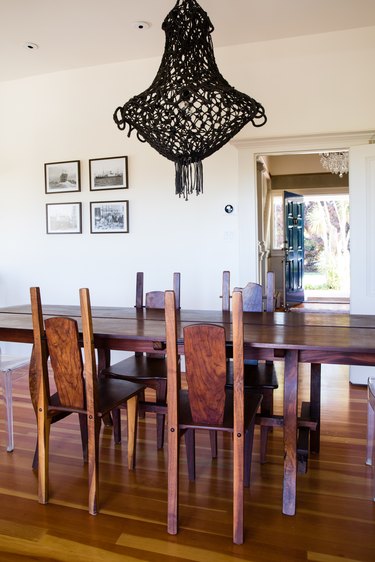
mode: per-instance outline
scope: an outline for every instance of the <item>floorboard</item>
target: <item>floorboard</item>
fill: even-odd
[[[259,465],[259,429],[256,430],[250,490],[245,490],[245,543],[240,546],[232,544],[232,445],[230,436],[219,436],[219,459],[211,461],[208,435],[200,433],[197,439],[197,479],[195,483],[188,482],[184,446],[181,450],[180,531],[176,537],[166,533],[167,501],[167,450],[156,451],[155,422],[152,414],[140,421],[136,471],[130,473],[127,468],[126,441],[120,446],[114,446],[110,427],[101,431],[100,514],[91,517],[87,511],[87,470],[82,461],[78,420],[74,415],[53,426],[51,433],[50,479],[50,503],[42,506],[37,501],[37,479],[31,468],[36,436],[35,416],[29,400],[27,376],[14,382],[15,451],[6,453],[3,417],[0,421],[0,561],[36,560],[70,562],[150,561],[155,562],[183,561],[314,562],[375,562],[375,504],[372,500],[372,468],[365,465],[366,409],[366,389],[348,384],[348,367],[324,366],[322,376],[322,438],[320,455],[309,459],[307,475],[297,475],[298,500],[296,517],[281,515],[283,455],[282,430],[276,429],[270,434],[267,464]],[[308,388],[308,369],[303,365],[300,375],[300,400],[306,399]],[[282,363],[277,364],[280,388],[275,394],[275,410],[282,413]]]

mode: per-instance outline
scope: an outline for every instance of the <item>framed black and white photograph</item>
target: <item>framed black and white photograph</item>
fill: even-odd
[[[114,189],[124,189],[128,188],[128,173],[127,156],[120,156],[118,157],[113,157],[97,159],[90,159],[89,162],[90,184],[90,190],[94,191]]]
[[[128,201],[103,201],[101,202],[90,202],[90,217],[91,233],[129,233],[129,210]]]
[[[56,204],[46,204],[46,208],[47,234],[78,234],[82,232],[82,210],[81,203],[60,203]]]
[[[44,163],[45,179],[45,190],[46,194],[68,192],[77,192],[81,190],[80,183],[80,161],[69,161],[65,162]]]

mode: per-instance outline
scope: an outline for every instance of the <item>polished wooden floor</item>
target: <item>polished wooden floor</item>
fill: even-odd
[[[152,415],[140,423],[137,470],[131,474],[126,465],[126,444],[114,447],[110,428],[105,428],[101,435],[101,513],[95,517],[88,514],[86,469],[82,462],[78,421],[74,416],[52,427],[50,477],[51,499],[48,505],[38,505],[36,476],[31,469],[36,433],[34,415],[28,396],[27,375],[14,383],[15,452],[8,454],[5,449],[4,423],[0,424],[0,561],[23,561],[28,560],[89,562],[128,561],[201,561],[224,562],[245,560],[250,562],[297,561],[334,562],[375,562],[375,504],[372,500],[372,469],[364,464],[366,425],[366,391],[364,387],[350,387],[347,368],[329,366],[323,370],[322,429],[322,444],[320,456],[310,460],[308,474],[298,476],[297,516],[291,517],[281,515],[282,471],[282,432],[276,429],[270,437],[268,463],[259,465],[259,436],[257,427],[252,474],[252,486],[245,494],[245,545],[237,546],[232,544],[231,501],[231,439],[219,437],[220,453],[217,461],[211,462],[207,436],[203,434],[198,437],[196,483],[188,483],[183,447],[181,456],[180,531],[176,537],[166,533],[166,492],[167,450],[157,452],[155,445],[155,425]],[[301,374],[300,395],[306,395],[308,374],[305,366]],[[276,410],[281,411],[282,389],[276,392]],[[282,363],[277,367],[282,382]]]

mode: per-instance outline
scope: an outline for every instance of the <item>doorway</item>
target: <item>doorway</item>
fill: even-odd
[[[267,254],[267,249],[260,246],[258,218],[259,198],[257,191],[259,174],[257,166],[259,156],[264,155],[297,154],[324,152],[335,150],[349,150],[350,187],[351,243],[356,252],[351,255],[350,280],[350,314],[375,314],[375,261],[368,256],[374,256],[375,222],[373,218],[375,214],[375,136],[373,130],[367,131],[332,133],[315,135],[243,139],[231,142],[238,149],[239,193],[238,204],[241,211],[238,222],[239,230],[239,258],[238,267],[240,282],[250,279],[262,279],[259,270],[259,254]],[[373,367],[363,367],[359,366],[350,368],[350,382],[356,384],[366,384],[368,376],[373,376]],[[282,285],[277,282],[277,288]]]
[[[263,165],[263,172],[267,178],[266,184],[262,180],[257,192],[266,190],[272,200],[271,209],[272,218],[267,223],[261,215],[262,211],[258,205],[258,224],[264,224],[260,229],[269,245],[268,268],[274,270],[279,280],[279,287],[284,286],[287,304],[294,304],[298,299],[288,297],[288,291],[290,272],[290,245],[288,235],[291,227],[286,223],[288,215],[285,211],[285,193],[290,190],[300,195],[304,211],[303,241],[299,246],[304,250],[303,279],[300,292],[305,302],[344,303],[348,308],[350,292],[350,243],[349,208],[349,187],[348,174],[344,174],[342,178],[335,174],[328,173],[321,167],[319,152],[310,154],[268,155],[259,158]],[[268,223],[271,233],[263,232]],[[268,198],[263,195],[263,201]]]

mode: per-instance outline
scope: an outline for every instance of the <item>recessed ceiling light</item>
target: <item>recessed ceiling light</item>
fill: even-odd
[[[140,30],[146,30],[150,28],[151,24],[147,22],[143,21],[135,21],[137,22],[133,22],[132,26],[137,29]]]
[[[39,45],[35,43],[31,42],[27,42],[25,43],[24,43],[23,47],[28,50],[32,51],[33,50],[37,50],[39,47]]]

